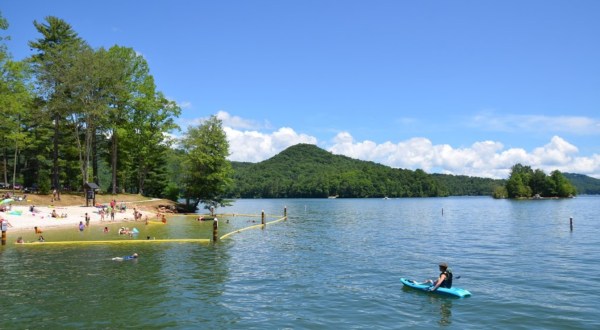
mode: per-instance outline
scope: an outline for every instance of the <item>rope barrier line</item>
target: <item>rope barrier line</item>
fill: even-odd
[[[277,223],[287,219],[287,217],[282,217],[282,218],[269,222],[265,223],[265,225],[261,224],[254,225],[237,230],[234,231],[226,234],[220,237],[220,240],[222,240],[236,233],[241,233],[239,232],[245,231],[250,229],[261,228],[266,225],[271,224]]]
[[[273,224],[283,221],[287,219],[287,217],[282,217],[282,218],[269,222],[265,223],[268,224]]]
[[[213,217],[223,217],[225,216],[236,217],[261,217],[261,215],[251,214],[246,214],[233,213],[229,214],[217,214]],[[190,213],[182,214],[176,213],[175,216],[193,216],[197,217],[200,216],[204,216],[201,214],[194,214]],[[276,218],[280,216],[278,215],[265,215],[265,217],[270,218]],[[208,215],[204,215],[210,218],[213,216]]]
[[[20,246],[21,245],[33,246],[56,245],[83,245],[106,244],[131,244],[154,243],[209,243],[212,241],[209,239],[157,239],[153,240],[113,240],[91,241],[55,241],[37,242],[15,243],[14,245]]]
[[[243,228],[226,234],[220,237],[220,240],[222,240],[234,234],[235,233],[239,233],[247,230],[261,227],[262,229],[263,225],[264,224],[257,224],[259,225],[255,225]]]
[[[231,214],[222,214],[216,215],[220,217],[223,216],[244,217],[260,217],[263,215],[259,214],[258,215],[254,214],[245,214],[233,213]],[[265,214],[265,217],[268,218],[277,218],[281,215],[271,215]]]

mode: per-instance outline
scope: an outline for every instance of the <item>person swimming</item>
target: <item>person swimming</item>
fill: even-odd
[[[119,261],[121,261],[134,260],[138,258],[138,254],[137,253],[133,253],[132,255],[120,257],[116,257],[112,258],[112,260]]]

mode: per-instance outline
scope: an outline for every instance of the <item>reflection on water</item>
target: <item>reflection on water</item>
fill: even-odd
[[[596,276],[600,269],[596,259],[600,252],[600,235],[596,220],[600,210],[600,197],[581,198],[556,201],[497,201],[490,198],[448,198],[367,200],[242,200],[219,212],[243,214],[281,214],[287,205],[289,220],[260,229],[245,231],[217,244],[137,244],[62,246],[7,246],[0,248],[0,273],[5,283],[0,288],[0,309],[3,314],[2,328],[115,328],[138,327],[185,329],[190,328],[228,329],[233,328],[390,328],[426,329],[443,327],[452,329],[511,328],[535,329],[600,328],[600,313],[596,306],[599,283]],[[437,262],[447,261],[460,279],[459,286],[472,291],[472,298],[455,299],[403,288],[399,278],[429,278],[437,274]],[[142,239],[147,235],[163,238],[209,238],[212,226],[211,222],[199,222],[190,217],[173,217],[168,225],[138,226]],[[229,224],[223,221],[220,235],[248,225],[249,218],[231,217]],[[47,239],[57,240],[82,235],[75,229],[44,233]],[[111,257],[127,255],[138,252],[141,258],[134,262],[113,262]],[[103,238],[102,227],[83,235]],[[551,278],[532,276],[549,269],[553,270]],[[575,223],[573,232],[568,228],[571,215]]]
[[[452,300],[450,299],[440,299],[439,303],[440,309],[440,319],[438,323],[442,326],[447,326],[451,324],[452,323],[451,319],[452,313]]]

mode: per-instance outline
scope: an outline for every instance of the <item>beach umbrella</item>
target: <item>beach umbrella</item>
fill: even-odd
[[[13,202],[15,200],[11,198],[6,198],[8,199],[3,199],[5,200],[0,201],[0,205],[1,205]]]

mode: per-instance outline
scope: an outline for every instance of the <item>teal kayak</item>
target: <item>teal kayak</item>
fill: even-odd
[[[428,292],[444,295],[452,296],[461,298],[471,296],[471,294],[468,290],[460,288],[454,287],[450,288],[446,288],[440,287],[434,291],[429,291],[431,286],[429,283],[415,282],[417,281],[401,278],[400,280],[404,286],[423,291]]]

